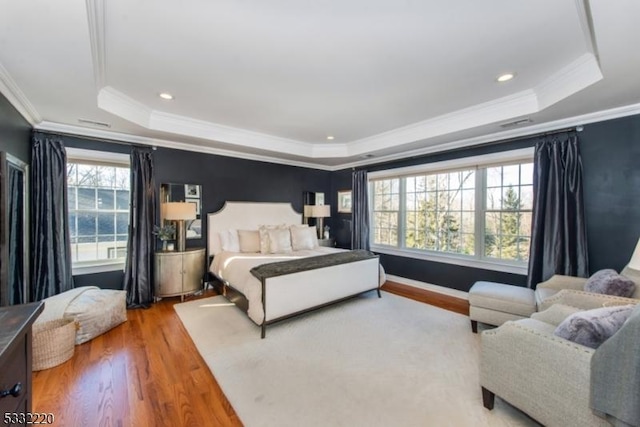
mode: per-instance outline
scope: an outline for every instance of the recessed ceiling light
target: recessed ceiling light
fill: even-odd
[[[501,75],[496,78],[497,82],[505,82],[510,80],[514,78],[515,77],[515,73],[506,73]]]
[[[168,100],[173,100],[174,98],[172,94],[165,92],[163,92],[158,95],[163,99]]]
[[[328,136],[327,135],[327,140],[334,140],[334,136],[330,136],[332,135]]]

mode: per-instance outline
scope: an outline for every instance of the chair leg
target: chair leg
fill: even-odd
[[[474,320],[471,320],[471,325],[472,331],[473,333],[477,333],[477,324],[478,322]]]
[[[496,395],[492,392],[483,387],[482,388],[482,395],[483,403],[484,407],[488,409],[488,410],[492,410],[494,406],[495,396]]]

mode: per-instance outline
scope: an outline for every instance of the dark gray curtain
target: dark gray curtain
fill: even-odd
[[[124,279],[124,288],[127,293],[127,304],[129,308],[148,307],[153,299],[153,274],[155,239],[153,232],[156,214],[155,188],[153,155],[151,150],[133,147],[131,153],[131,192],[129,230],[126,265]]]
[[[23,217],[24,207],[24,177],[22,171],[13,167],[7,167],[8,183],[8,199],[7,204],[9,233],[7,237],[8,251],[8,262],[7,266],[9,283],[9,300],[10,304],[22,304],[27,302],[24,287],[24,266],[23,262],[24,252],[24,221]]]
[[[351,233],[352,249],[360,249],[369,250],[369,220],[368,197],[368,183],[366,170],[353,171],[352,178],[352,229]]]
[[[532,230],[529,265],[529,274],[527,280],[528,287],[535,288],[538,283],[549,278],[554,274],[587,277],[589,272],[586,231],[583,197],[582,166],[577,135],[572,132],[547,136],[536,142],[534,164],[534,194]]]
[[[32,147],[31,188],[31,199],[32,255],[31,272],[32,300],[37,301],[73,288],[67,202],[67,176],[66,153],[62,140],[55,136],[33,136]]]

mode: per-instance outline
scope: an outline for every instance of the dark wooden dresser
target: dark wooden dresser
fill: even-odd
[[[31,326],[43,309],[45,303],[37,302],[0,308],[0,417],[0,425],[5,425],[5,413],[27,414],[31,412],[32,400],[32,341]],[[25,425],[22,423],[12,424],[8,425]]]

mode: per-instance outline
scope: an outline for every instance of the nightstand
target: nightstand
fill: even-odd
[[[327,239],[318,239],[318,242],[319,246],[330,247],[335,247],[335,238],[329,238]]]
[[[198,248],[196,249],[188,249],[183,252],[156,252],[155,257],[155,299],[173,296],[181,296],[181,300],[184,301],[184,295],[195,293],[203,289],[203,279],[205,267],[205,248]]]

